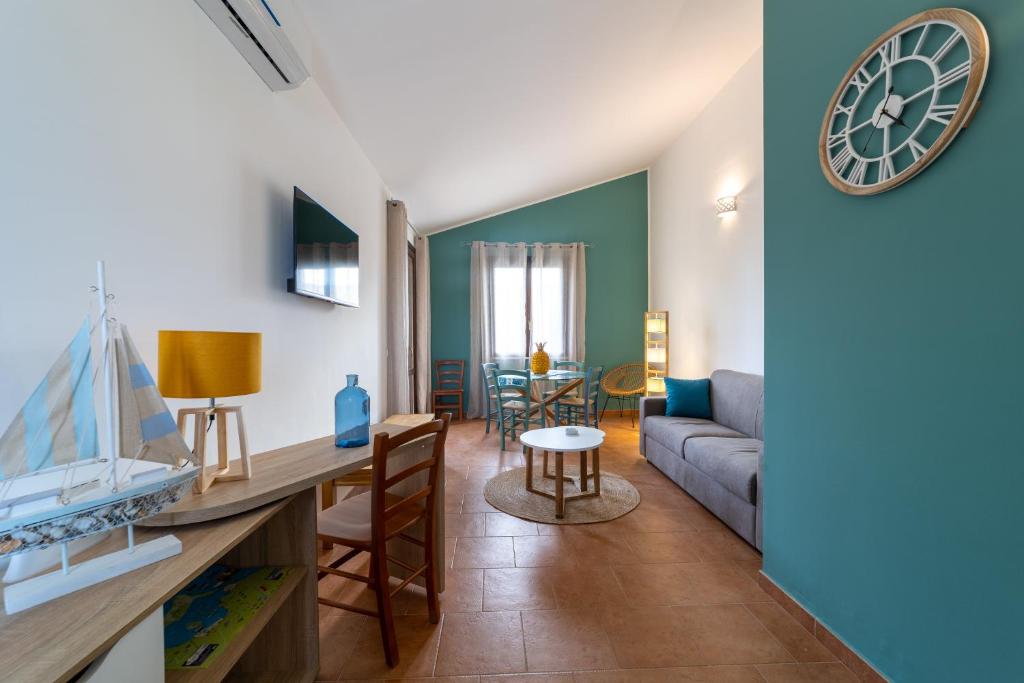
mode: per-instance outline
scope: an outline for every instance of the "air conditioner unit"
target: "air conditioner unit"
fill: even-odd
[[[268,0],[194,0],[228,38],[273,92],[296,88],[309,77],[309,73],[287,35],[281,21],[281,15],[273,10]]]

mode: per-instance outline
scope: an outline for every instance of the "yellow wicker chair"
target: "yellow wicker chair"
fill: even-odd
[[[600,384],[601,388],[606,394],[606,398],[601,414],[602,421],[609,399],[614,398],[619,402],[620,417],[622,414],[624,404],[628,404],[631,411],[631,426],[635,425],[633,412],[638,406],[638,399],[645,391],[644,365],[640,363],[631,363],[616,367],[602,377]]]

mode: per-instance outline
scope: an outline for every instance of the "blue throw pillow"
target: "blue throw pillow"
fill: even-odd
[[[711,419],[710,390],[710,379],[693,380],[665,378],[665,384],[667,397],[666,406],[666,416]]]

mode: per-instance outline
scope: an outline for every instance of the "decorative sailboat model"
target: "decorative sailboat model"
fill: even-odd
[[[4,607],[8,615],[180,553],[182,543],[170,534],[136,545],[132,525],[174,503],[190,488],[199,470],[125,327],[109,317],[103,263],[97,263],[99,312],[97,324],[85,323],[0,438],[0,558],[57,546],[61,549],[61,569],[5,586]],[[69,563],[68,542],[127,525],[127,548],[74,564]],[[101,455],[95,405],[94,382],[101,374],[103,384],[105,444]],[[102,368],[93,370],[92,333],[99,328]]]

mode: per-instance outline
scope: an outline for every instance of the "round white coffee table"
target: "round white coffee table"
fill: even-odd
[[[565,502],[600,495],[600,471],[599,448],[603,442],[605,433],[598,429],[590,427],[575,427],[579,435],[567,435],[568,427],[554,427],[527,431],[520,435],[520,441],[525,446],[526,466],[526,491],[555,500],[556,518],[564,517]],[[574,481],[569,477],[564,476],[563,454],[577,452],[580,456],[580,493],[566,497],[564,493],[564,481]],[[535,449],[543,452],[543,476],[555,482],[555,495],[535,489],[533,485],[533,453]],[[555,455],[555,472],[552,476],[548,471],[548,455],[552,451]],[[588,475],[587,460],[588,452],[592,454],[592,473]],[[593,489],[589,490],[589,479],[593,479]]]

